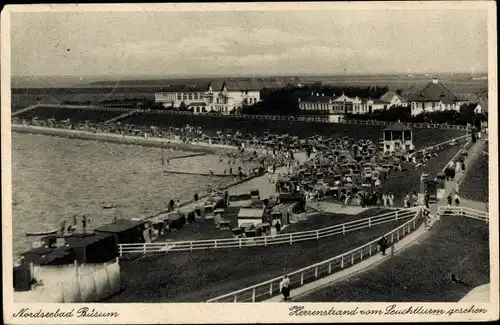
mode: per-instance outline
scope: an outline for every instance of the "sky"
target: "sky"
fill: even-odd
[[[181,76],[238,75],[242,76],[269,75],[316,75],[343,74],[345,69],[348,74],[459,72],[487,72],[487,12],[483,10],[390,10],[352,11],[317,10],[313,11],[266,11],[130,12],[63,12],[11,13],[11,38],[12,76],[78,75]]]

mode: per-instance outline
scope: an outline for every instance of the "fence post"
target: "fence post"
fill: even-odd
[[[217,240],[214,240],[214,248],[217,248]]]
[[[398,218],[398,210],[396,210],[395,215],[395,219],[397,222]]]
[[[235,294],[234,297],[233,302],[235,302],[236,304],[237,300],[237,294]]]
[[[315,270],[315,278],[319,277],[318,276],[318,268],[316,265]]]
[[[342,225],[343,233],[345,236],[345,224]]]
[[[303,272],[301,273],[301,277],[300,282],[302,286],[304,282],[304,276]]]
[[[123,251],[122,244],[119,244],[119,256],[122,257],[123,255]]]
[[[143,254],[146,254],[146,243],[144,243],[143,246]]]
[[[354,265],[354,252],[351,256],[351,265]]]
[[[316,230],[316,239],[319,240],[319,230]]]
[[[369,248],[369,256],[373,255],[372,254],[372,245],[370,245]]]
[[[292,234],[290,234],[290,245],[292,245],[293,241]]]
[[[252,291],[252,302],[256,302],[255,301],[256,296],[255,298],[256,294],[255,286]]]
[[[267,245],[267,236],[264,236],[264,243],[266,247]]]
[[[396,233],[397,239],[398,242],[400,238],[399,232],[399,228]]]
[[[360,252],[360,260],[363,260],[363,249],[361,249]]]
[[[371,228],[371,218],[368,218],[368,227]]]
[[[330,275],[331,271],[331,263],[330,261],[328,268],[328,272]]]
[[[273,290],[272,286],[272,283],[271,281],[270,286],[269,293],[271,297],[272,295]]]
[[[194,250],[193,249],[193,243],[191,240],[190,245],[190,251]]]
[[[343,254],[341,257],[341,267],[343,270],[344,266],[344,263]]]
[[[394,241],[394,233],[391,233],[391,245]]]
[[[243,247],[242,246],[242,241],[240,237],[239,239],[239,248]]]

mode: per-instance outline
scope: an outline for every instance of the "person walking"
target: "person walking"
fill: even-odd
[[[430,208],[429,200],[430,202],[430,197],[427,191],[424,196],[424,204],[427,210],[428,209]]]
[[[285,275],[280,283],[280,291],[283,295],[285,301],[287,301],[290,295],[290,280],[287,275]]]
[[[453,199],[451,193],[449,193],[447,197],[448,208],[449,207],[451,207]]]
[[[389,203],[389,205],[392,209],[394,205],[394,195],[391,193],[390,192],[388,197]]]
[[[388,247],[388,242],[385,236],[383,236],[379,241],[378,243],[382,252],[382,255],[386,255],[386,250]]]
[[[279,234],[281,230],[281,225],[279,221],[280,220],[278,220],[275,225],[275,227],[277,234]]]
[[[460,199],[458,193],[455,193],[454,200],[456,205],[459,206],[460,204]]]
[[[385,192],[382,196],[383,206],[386,207],[387,207],[388,203],[388,196]]]

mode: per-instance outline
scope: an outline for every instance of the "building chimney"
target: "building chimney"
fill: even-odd
[[[432,82],[434,83],[432,84],[438,84],[438,79],[437,78],[433,78]]]

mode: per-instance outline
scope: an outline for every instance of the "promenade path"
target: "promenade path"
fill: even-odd
[[[462,183],[471,167],[474,160],[478,158],[482,154],[486,141],[484,137],[477,141],[470,147],[468,151],[468,155],[465,160],[465,171],[459,170],[455,176],[454,185],[458,183],[459,195],[460,196],[460,184]],[[461,207],[462,206],[485,211],[488,211],[488,203],[478,202],[460,197],[460,203]],[[431,214],[435,216],[437,212],[437,206],[447,206],[447,198],[445,197],[436,203],[431,205]]]
[[[390,258],[390,254],[384,256],[380,253],[367,258],[363,261],[348,268],[292,290],[291,301],[297,298],[319,289],[325,287],[359,273],[386,261]],[[447,205],[446,198],[430,205],[431,215],[429,227],[428,229],[424,223],[415,231],[394,244],[394,255],[403,253],[405,248],[422,241],[432,233],[430,231],[437,220],[436,215],[439,206]],[[463,181],[473,161],[480,155],[485,143],[485,139],[480,139],[470,147],[468,151],[468,155],[465,161],[466,170],[457,172],[455,180],[459,185]],[[476,288],[466,297],[464,301],[484,301],[485,297],[489,297],[489,285]],[[488,211],[487,204],[461,198],[461,206],[463,206],[485,211]],[[278,302],[283,301],[283,297],[279,295],[264,301],[267,302]],[[322,203],[323,208],[325,203]]]

